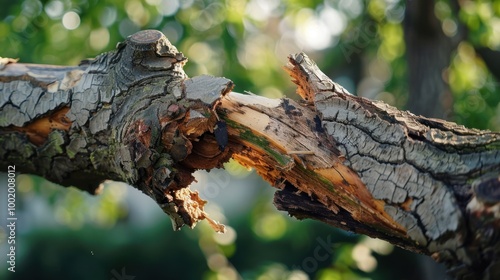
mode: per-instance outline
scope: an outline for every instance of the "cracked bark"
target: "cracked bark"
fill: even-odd
[[[189,189],[194,170],[218,167],[231,157],[252,168],[278,189],[274,205],[300,219],[313,218],[343,229],[383,239],[409,250],[429,255],[447,265],[450,273],[459,279],[496,278],[499,274],[498,254],[500,147],[500,134],[470,129],[437,119],[429,119],[398,110],[383,103],[354,96],[325,76],[305,54],[291,55],[286,69],[298,85],[298,92],[305,100],[298,102],[287,99],[276,100],[230,92],[233,84],[229,79],[204,76],[189,79],[181,69],[186,59],[160,32],[149,30],[132,35],[114,51],[72,67],[19,64],[11,60],[0,60],[0,160],[0,166],[15,164],[19,170],[41,176],[65,186],[72,185],[96,194],[103,179],[109,179],[127,182],[152,197],[173,220],[174,229],[183,225],[194,226],[199,220],[207,219],[217,231],[223,231],[223,226],[209,219],[203,209],[205,202]]]

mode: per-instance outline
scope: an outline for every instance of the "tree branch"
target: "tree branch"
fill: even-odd
[[[275,198],[275,206],[299,218],[313,218],[344,229],[384,239],[409,250],[433,256],[436,260],[445,262],[456,278],[495,277],[498,269],[498,235],[500,159],[500,134],[466,128],[441,120],[425,118],[398,110],[383,103],[353,96],[321,72],[305,54],[291,55],[286,69],[293,78],[304,101],[297,102],[287,99],[276,100],[231,92],[232,82],[224,78],[202,76],[188,79],[181,68],[187,59],[159,32],[150,30],[132,35],[114,51],[75,67],[56,67],[19,64],[11,61],[0,72],[0,165],[16,164],[27,172],[40,175],[64,185],[74,185],[95,194],[102,179],[111,179],[127,182],[152,197],[172,219],[176,230],[183,225],[194,226],[198,220],[207,219],[217,231],[224,228],[208,218],[203,209],[205,202],[188,188],[195,170],[216,168],[231,157],[252,168],[278,189]]]

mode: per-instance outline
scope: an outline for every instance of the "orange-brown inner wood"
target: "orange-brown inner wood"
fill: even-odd
[[[69,107],[64,107],[60,109],[52,112],[51,114],[38,119],[33,122],[26,125],[22,127],[18,127],[14,126],[9,128],[13,130],[21,132],[27,135],[30,142],[37,146],[41,146],[47,139],[50,132],[57,129],[61,130],[68,131],[71,126],[72,122],[66,117],[66,113],[69,111]]]

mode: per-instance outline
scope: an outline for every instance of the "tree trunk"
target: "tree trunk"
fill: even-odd
[[[409,92],[408,109],[415,114],[430,117],[448,119],[452,113],[452,95],[448,85],[443,78],[447,75],[445,71],[450,64],[451,56],[452,52],[458,44],[459,40],[448,37],[443,33],[440,20],[436,18],[434,6],[436,1],[432,0],[421,0],[419,1],[407,1],[404,20],[404,35],[407,51],[409,79]]]
[[[500,200],[500,134],[470,129],[440,120],[415,116],[379,102],[353,96],[322,73],[305,54],[291,55],[286,69],[297,84],[304,101],[298,102],[287,99],[276,100],[231,92],[232,82],[224,78],[202,76],[188,79],[181,68],[187,59],[159,32],[148,30],[132,35],[114,51],[75,67],[29,65],[10,62],[0,72],[0,166],[15,165],[20,170],[39,175],[66,186],[72,185],[96,194],[101,180],[109,179],[127,182],[152,197],[172,219],[176,230],[183,225],[194,226],[198,220],[207,219],[217,231],[223,231],[223,226],[209,219],[203,209],[205,202],[189,189],[194,170],[218,167],[231,157],[252,168],[278,189],[274,205],[300,219],[313,218],[343,229],[383,239],[409,250],[429,255],[446,264],[451,274],[460,279],[494,278],[500,275],[498,260]]]

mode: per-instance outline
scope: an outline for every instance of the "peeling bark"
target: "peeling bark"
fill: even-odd
[[[132,35],[114,51],[72,67],[61,67],[21,64],[11,60],[1,60],[0,83],[0,165],[14,164],[25,172],[39,175],[65,186],[73,185],[95,194],[102,180],[109,179],[127,182],[152,197],[172,219],[176,230],[183,225],[194,226],[198,220],[207,219],[217,231],[223,231],[223,226],[209,219],[203,209],[205,202],[188,188],[195,170],[217,168],[231,157],[252,168],[278,189],[274,205],[300,219],[313,218],[343,229],[383,239],[409,250],[429,255],[447,265],[451,274],[460,279],[492,279],[499,276],[498,254],[500,199],[500,134],[466,128],[442,120],[430,119],[404,112],[383,103],[353,96],[322,73],[305,54],[292,55],[286,68],[298,86],[297,92],[305,100],[298,102],[287,99],[276,100],[230,92],[233,85],[228,79],[204,76],[189,79],[181,69],[187,59],[159,32],[148,30]]]

